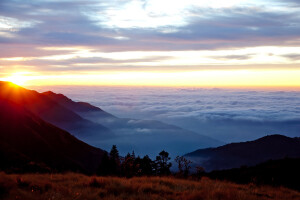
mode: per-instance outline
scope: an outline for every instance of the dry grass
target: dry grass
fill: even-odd
[[[129,179],[113,177],[90,177],[80,174],[71,173],[65,174],[46,174],[42,175],[38,174],[8,175],[0,172],[0,199],[16,199],[29,200],[42,199],[49,200],[60,199],[71,200],[81,199],[92,200],[96,199],[111,200],[116,200],[123,199],[132,200],[136,199],[141,200],[161,200],[165,199],[172,200],[234,200],[245,200],[268,199],[280,200],[289,199],[300,199],[300,193],[295,191],[284,188],[274,188],[267,186],[260,187],[252,185],[240,185],[232,183],[220,181],[216,181],[204,178],[200,181],[186,180],[164,177],[165,178],[153,177],[137,177]]]

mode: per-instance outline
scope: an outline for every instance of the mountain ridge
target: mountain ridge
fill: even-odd
[[[11,83],[7,82],[0,81],[0,98],[4,99],[9,100],[19,105],[21,105],[44,120],[76,135],[83,134],[89,134],[90,132],[94,134],[100,134],[104,137],[110,137],[114,134],[106,127],[98,123],[92,122],[88,120],[83,118],[78,114],[54,101],[45,95],[36,91],[26,89]]]
[[[97,107],[85,102],[76,102],[64,95],[55,93],[49,90],[48,92],[40,93],[49,96],[53,101],[74,111],[83,118],[93,122],[101,124],[113,131],[116,137],[107,140],[103,140],[98,137],[78,135],[80,139],[92,145],[107,149],[111,147],[111,145],[116,144],[119,148],[120,154],[126,154],[134,150],[137,154],[147,154],[153,157],[163,149],[167,150],[174,156],[187,152],[200,145],[204,147],[213,146],[217,146],[223,144],[222,142],[210,137],[193,132],[174,125],[167,124],[159,121],[153,120],[134,119],[126,118],[119,118]]]
[[[275,134],[277,135],[271,135],[265,136],[256,140],[245,142],[227,144],[216,148],[199,149],[190,153],[183,155],[192,160],[196,164],[203,166],[207,171],[213,170],[217,170],[235,168],[239,167],[243,165],[250,166],[272,159],[281,159],[285,157],[300,157],[300,142],[299,138],[291,138],[286,136]]]
[[[73,134],[79,139],[93,146],[99,147],[103,149],[109,150],[112,145],[117,145],[120,153],[124,155],[130,152],[134,151],[138,154],[143,155],[148,155],[153,158],[163,149],[169,152],[172,157],[188,152],[198,147],[215,147],[224,144],[220,141],[194,132],[183,129],[174,125],[167,124],[153,120],[131,119],[119,118],[112,115],[95,106],[87,103],[74,101],[62,94],[58,94],[51,92],[40,93],[35,91],[25,89],[6,82],[0,82],[0,97],[11,100],[25,106],[26,108],[46,121]]]
[[[14,170],[18,169],[22,171],[30,165],[30,163],[35,163],[35,166],[44,166],[45,164],[44,170],[49,168],[55,171],[78,171],[86,173],[94,173],[97,169],[101,161],[104,151],[98,148],[93,147],[77,139],[69,133],[45,121],[25,108],[13,102],[6,100],[0,98],[0,151],[1,163],[0,168],[3,170]]]

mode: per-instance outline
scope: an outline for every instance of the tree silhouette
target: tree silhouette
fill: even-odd
[[[116,160],[114,161],[119,162],[120,157],[119,159],[119,153],[117,149],[116,145],[113,145],[111,150],[110,153],[110,159],[112,160]]]
[[[141,174],[144,175],[148,176],[153,175],[154,169],[153,171],[154,162],[150,159],[148,155],[147,155],[142,158],[144,159],[141,159],[140,164]]]
[[[135,154],[134,156],[134,152],[131,154],[129,154],[129,153],[125,156],[124,161],[121,166],[122,170],[122,175],[128,177],[128,178],[131,177],[136,176],[138,175],[139,165],[136,161]]]
[[[184,157],[180,156],[177,156],[175,159],[175,163],[176,161],[178,165],[179,175],[183,175],[183,159],[182,158]]]
[[[110,175],[112,173],[111,170],[111,164],[110,159],[107,152],[105,151],[103,156],[102,157],[100,165],[98,168],[97,173],[97,175],[105,176],[106,175]]]
[[[113,145],[109,155],[111,156],[109,156],[111,171],[112,175],[119,175],[120,169],[120,160],[119,153],[117,149],[116,145]]]
[[[188,160],[184,157],[183,158],[184,172],[183,174],[185,178],[186,177],[190,174],[189,173],[191,168],[190,163],[191,165],[192,161]]]
[[[159,156],[156,156],[156,161],[155,159],[157,170],[158,175],[169,175],[170,173],[170,168],[172,165],[172,163],[169,163],[169,161],[171,158],[169,157],[169,153],[163,150],[159,154]]]
[[[190,169],[191,168],[190,164],[192,163],[191,161],[186,159],[185,157],[181,156],[177,156],[175,159],[176,163],[177,161],[179,171],[179,175],[186,177],[189,175]]]

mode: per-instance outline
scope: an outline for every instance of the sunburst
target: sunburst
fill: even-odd
[[[14,74],[1,80],[11,82],[17,85],[23,86],[26,85],[26,82],[31,79],[29,77],[24,74],[26,73],[18,73]]]

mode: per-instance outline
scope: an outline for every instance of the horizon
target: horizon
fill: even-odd
[[[254,90],[259,91],[281,91],[281,90],[289,92],[295,91],[296,92],[300,91],[300,86],[179,86],[181,85],[176,86],[154,85],[92,85],[94,84],[88,85],[65,84],[59,85],[29,85],[25,84],[23,85],[18,85],[20,86],[27,89],[36,89],[40,88],[45,89],[45,91],[48,89],[54,89],[60,87],[70,87],[74,88],[79,87],[86,87],[91,88],[93,87],[98,88],[96,87],[103,88],[143,88],[164,89],[194,89],[213,90],[242,90],[247,91],[245,90],[252,91]],[[13,83],[17,85],[19,84]]]
[[[295,91],[296,92],[300,91],[300,86],[281,86],[277,85],[269,86],[253,86],[249,85],[241,86],[217,86],[219,85],[214,86],[192,85],[120,85],[116,84],[112,85],[108,85],[86,84],[47,84],[43,85],[37,84],[28,84],[28,82],[21,82],[18,80],[13,80],[9,77],[7,78],[0,79],[0,82],[6,82],[11,83],[24,88],[27,89],[33,89],[42,88],[46,90],[48,89],[60,87],[74,87],[72,88],[81,87],[95,87],[104,88],[108,87],[115,88],[147,88],[168,89],[166,88],[173,89],[191,89],[224,90],[242,90],[247,91],[245,90],[253,91],[251,90],[264,91],[279,91],[281,90],[289,92]]]

